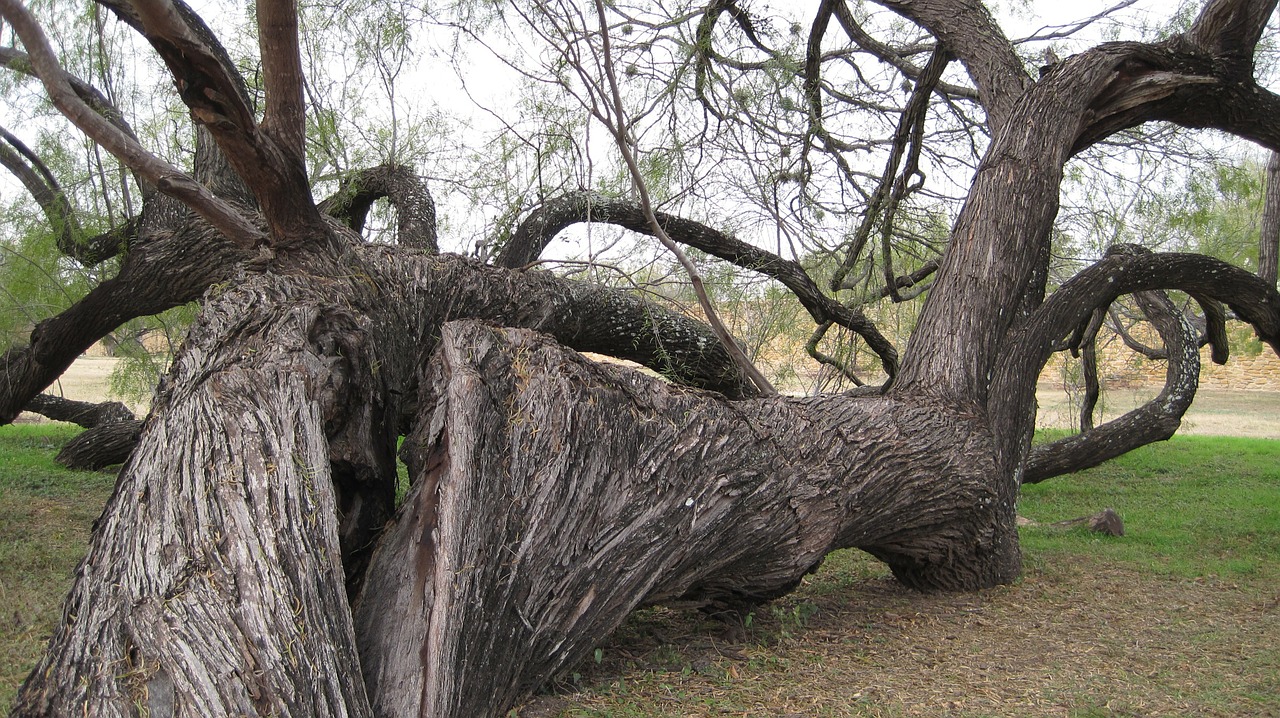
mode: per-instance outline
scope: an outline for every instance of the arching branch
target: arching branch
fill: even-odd
[[[362,231],[367,214],[374,201],[386,197],[396,208],[398,229],[397,240],[399,244],[426,250],[433,253],[438,252],[436,214],[434,201],[424,181],[409,168],[395,164],[385,164],[357,172],[345,179],[337,193],[320,204],[321,211],[341,220],[356,232]]]
[[[1182,313],[1162,291],[1136,292],[1135,297],[1143,312],[1156,328],[1163,341],[1168,360],[1165,385],[1157,396],[1142,406],[1100,426],[1092,427],[1092,412],[1082,408],[1082,431],[1076,435],[1033,448],[1028,456],[1022,483],[1036,483],[1055,476],[1090,468],[1141,446],[1170,438],[1180,426],[1182,416],[1192,403],[1198,383],[1200,363],[1196,333]],[[1094,343],[1091,339],[1086,346],[1086,352],[1091,353]]]
[[[777,280],[792,291],[817,323],[830,321],[845,327],[861,336],[880,359],[887,375],[894,377],[897,369],[897,350],[859,309],[843,305],[823,293],[798,263],[787,260],[695,221],[662,212],[655,212],[657,219],[674,241],[700,250],[743,268],[763,274]],[[548,201],[525,219],[499,253],[495,261],[499,266],[520,267],[533,262],[558,233],[572,224],[584,222],[605,222],[647,235],[652,232],[640,208],[633,202],[609,198],[590,192],[578,192]]]
[[[1097,308],[1105,307],[1123,294],[1176,289],[1228,304],[1238,317],[1252,325],[1258,336],[1280,355],[1280,294],[1253,274],[1220,260],[1202,255],[1176,253],[1154,254],[1140,247],[1117,246],[1101,261],[1078,274],[1047,299],[1043,305],[1013,332],[1001,352],[992,383],[990,410],[993,426],[1006,425],[1012,415],[1032,410],[1034,398],[1034,379],[1060,339],[1081,331]],[[1179,319],[1182,329],[1167,324],[1161,333],[1172,353],[1177,346],[1184,362],[1175,368],[1172,360],[1165,403],[1191,400],[1186,395],[1188,383],[1193,394],[1199,363],[1196,337],[1185,319]],[[1113,457],[1142,444],[1133,442],[1145,436],[1147,442],[1159,439],[1159,432],[1142,427],[1182,413],[1172,403],[1153,414],[1134,418],[1134,425],[1123,432],[1093,435]],[[1187,333],[1187,347],[1182,349],[1175,331]],[[1037,468],[1037,472],[1052,476],[1063,471],[1059,469]],[[1160,316],[1166,310],[1144,305],[1144,311]]]

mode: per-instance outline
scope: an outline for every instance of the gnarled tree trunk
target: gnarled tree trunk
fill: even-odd
[[[368,283],[261,275],[212,299],[161,391],[134,457],[123,471],[48,655],[22,690],[16,715],[126,715],[139,700],[155,715],[369,715],[373,715],[496,716],[589,648],[638,604],[675,599],[746,605],[787,592],[833,548],[858,545],[887,561],[902,580],[922,588],[968,588],[998,581],[1017,558],[1011,518],[997,509],[989,482],[992,443],[980,417],[941,407],[870,397],[781,398],[738,401],[591,364],[543,337],[473,324],[443,325],[448,297],[473,296],[509,273],[447,258],[397,259],[370,249],[361,266],[382,281]],[[392,512],[394,435],[405,429],[415,491],[370,561],[368,546]],[[347,595],[359,592],[354,620]]]

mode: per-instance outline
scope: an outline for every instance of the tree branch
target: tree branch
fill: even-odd
[[[260,240],[277,250],[305,246],[332,249],[337,245],[310,196],[301,142],[301,71],[297,67],[296,26],[290,40],[263,38],[264,47],[286,52],[292,47],[294,58],[263,58],[264,67],[283,74],[280,78],[266,78],[282,107],[266,110],[273,121],[269,127],[258,127],[240,77],[209,27],[181,0],[138,0],[135,7],[121,7],[117,0],[102,0],[142,33],[166,64],[194,120],[210,132],[231,167],[250,188],[271,231]],[[259,8],[270,15],[268,31],[288,33],[293,11],[269,3]],[[296,93],[285,88],[298,87]]]
[[[1100,307],[1106,307],[1123,294],[1174,288],[1229,304],[1238,317],[1251,324],[1259,337],[1280,355],[1280,293],[1254,275],[1223,261],[1202,255],[1173,253],[1153,254],[1142,248],[1115,246],[1104,259],[1079,273],[1046,299],[1043,305],[1009,334],[993,373],[990,408],[992,426],[1013,426],[1012,417],[1034,410],[1035,378],[1060,339],[1071,334]],[[1169,382],[1170,401],[1181,401],[1186,383],[1194,379],[1188,374],[1193,352],[1197,374],[1199,363],[1197,344],[1193,335],[1177,378]],[[1148,423],[1175,413],[1170,409],[1157,412],[1158,417],[1141,420]],[[1029,442],[1029,434],[1017,440]]]
[[[206,219],[233,243],[244,248],[252,248],[265,241],[265,235],[229,204],[217,197],[205,187],[186,174],[147,151],[135,140],[98,114],[79,97],[69,82],[42,30],[19,0],[0,0],[0,15],[10,24],[25,46],[33,68],[44,84],[52,102],[62,113],[90,137],[157,187],[162,192],[179,200]]]
[[[1010,42],[985,6],[977,0],[876,0],[882,5],[919,24],[937,38],[963,63],[978,89],[979,96],[988,116],[988,124],[994,132],[1002,125],[1032,80]]]
[[[1277,282],[1278,268],[1280,264],[1280,152],[1272,151],[1266,167],[1266,186],[1263,213],[1260,222],[1258,275],[1264,281],[1274,286]]]
[[[898,355],[895,347],[859,309],[842,304],[823,293],[800,265],[695,221],[662,212],[654,212],[656,221],[672,240],[705,252],[743,268],[760,273],[775,279],[791,290],[817,323],[834,322],[860,335],[880,359],[886,373],[891,378],[896,375]],[[635,202],[609,198],[590,192],[577,192],[547,201],[523,220],[494,261],[500,266],[521,267],[535,261],[559,232],[572,224],[584,222],[605,222],[651,236],[654,231],[643,211]]]
[[[337,193],[320,204],[321,211],[341,220],[357,233],[362,231],[367,214],[374,201],[385,197],[396,207],[398,227],[397,240],[400,245],[423,249],[433,253],[438,252],[435,204],[425,182],[408,167],[395,164],[386,164],[356,172],[344,180]],[[529,263],[521,262],[518,266]]]
[[[1036,483],[1052,477],[1093,467],[1146,444],[1166,440],[1176,432],[1195,395],[1200,367],[1196,333],[1182,313],[1162,291],[1135,292],[1135,298],[1162,338],[1168,359],[1164,389],[1154,398],[1135,410],[1095,428],[1092,424],[1091,413],[1082,409],[1082,431],[1077,435],[1032,448],[1026,462],[1022,484]]]

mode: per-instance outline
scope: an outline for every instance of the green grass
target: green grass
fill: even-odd
[[[1082,528],[1065,532],[1041,526],[1022,530],[1022,543],[1027,554],[1086,553],[1129,563],[1157,574],[1183,577],[1280,578],[1280,441],[1214,437],[1176,437],[1167,442],[1146,446],[1100,467],[1025,487],[1019,505],[1019,515],[1044,523],[1093,514],[1107,507],[1115,509],[1125,522],[1127,536],[1121,538],[1101,537]]]
[[[86,549],[91,523],[98,517],[115,481],[112,474],[67,471],[52,460],[62,444],[81,430],[77,426],[49,424],[25,424],[0,427],[0,706],[8,707],[18,687],[39,656],[50,631],[60,615],[62,602],[70,582],[70,575]]]

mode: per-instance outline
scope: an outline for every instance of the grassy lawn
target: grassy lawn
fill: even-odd
[[[689,611],[651,609],[638,613],[589,660],[519,712],[523,716],[1071,716],[1280,716],[1280,441],[1187,437],[1139,450],[1106,466],[1025,489],[1019,513],[1043,524],[1023,529],[1026,576],[1015,585],[963,595],[922,595],[899,588],[880,564],[855,551],[837,552],[800,590],[743,618],[720,620]],[[89,532],[113,484],[110,474],[66,472],[51,461],[57,446],[76,430],[46,425],[0,426],[0,706],[6,706],[42,648]],[[1113,538],[1043,525],[1096,512],[1114,507],[1126,521],[1126,537]]]
[[[62,601],[70,585],[70,576],[86,549],[91,525],[100,513],[114,483],[113,474],[67,471],[52,461],[61,445],[81,430],[77,426],[45,424],[20,424],[0,427],[0,705],[6,713],[16,690],[41,653],[50,631],[60,617]]]

